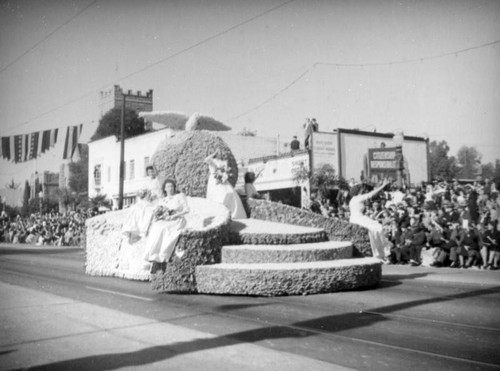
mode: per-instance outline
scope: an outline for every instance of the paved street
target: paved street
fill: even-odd
[[[0,248],[0,305],[1,311],[0,370],[16,369],[105,370],[115,369],[204,370],[333,370],[337,369],[396,370],[483,370],[500,369],[500,318],[498,311],[500,300],[500,271],[482,271],[384,266],[383,282],[377,289],[318,295],[264,298],[239,296],[179,295],[152,292],[148,283],[104,277],[89,277],[84,274],[84,252],[78,249],[2,244]]]

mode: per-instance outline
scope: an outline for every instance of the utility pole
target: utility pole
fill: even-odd
[[[123,209],[123,204],[124,182],[124,174],[125,168],[124,157],[125,137],[124,139],[125,133],[125,113],[126,95],[122,93],[122,103],[121,116],[120,145],[120,156],[119,179],[119,189],[118,208],[119,210]]]

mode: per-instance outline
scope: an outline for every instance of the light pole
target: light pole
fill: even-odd
[[[402,148],[404,140],[404,134],[402,131],[398,131],[394,133],[393,142],[396,148],[396,165],[397,185],[398,187],[402,187],[403,183],[403,171],[404,167],[403,156],[403,150]]]
[[[124,144],[125,122],[124,124],[125,118],[125,112],[126,96],[124,93],[122,96],[121,125],[120,136],[120,156],[119,179],[119,191],[118,204],[118,208],[120,211],[123,207],[124,180],[124,148],[125,142]]]
[[[39,197],[40,214],[41,215],[42,215],[42,211],[43,199],[44,195],[42,190],[41,190],[38,195]]]

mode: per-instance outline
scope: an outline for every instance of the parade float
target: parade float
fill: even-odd
[[[86,274],[98,276],[108,276],[150,281],[153,290],[164,292],[272,296],[323,293],[377,286],[381,278],[381,264],[379,260],[363,256],[362,252],[370,249],[367,231],[346,222],[323,217],[301,209],[265,200],[245,200],[249,219],[231,220],[229,210],[224,206],[205,199],[209,171],[203,160],[217,149],[231,170],[229,182],[234,186],[238,177],[238,166],[230,149],[223,140],[211,131],[228,130],[227,126],[199,115],[180,120],[177,114],[174,127],[168,131],[151,160],[161,179],[175,179],[179,190],[187,195],[190,213],[186,216],[187,226],[177,241],[176,250],[180,252],[164,263],[142,261],[144,239],[132,240],[121,234],[121,227],[128,213],[128,209],[109,212],[87,220],[86,245]],[[166,114],[147,113],[165,119]]]

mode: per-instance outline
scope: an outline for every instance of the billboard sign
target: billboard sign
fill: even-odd
[[[319,169],[325,165],[330,165],[334,169],[336,174],[338,174],[337,143],[337,133],[314,132],[312,136],[312,169]]]
[[[369,177],[372,182],[376,182],[384,178],[392,178],[394,181],[397,177],[397,173],[400,162],[400,149],[396,147],[394,148],[374,148],[368,149],[368,165]]]

